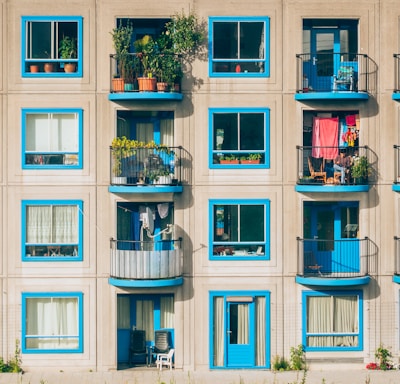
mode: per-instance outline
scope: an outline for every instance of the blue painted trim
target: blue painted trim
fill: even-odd
[[[80,200],[21,200],[21,236],[22,240],[21,245],[21,260],[25,262],[79,262],[83,260],[83,202]],[[35,205],[52,205],[50,206],[66,205],[77,206],[78,210],[78,242],[77,246],[78,254],[77,256],[53,257],[33,256],[26,256],[26,208],[28,206],[33,206]]]
[[[22,336],[21,349],[22,353],[37,354],[42,354],[47,353],[51,354],[76,353],[83,353],[83,340],[84,336],[83,329],[83,292],[23,292],[21,294],[21,313],[22,317],[21,321],[22,327]],[[26,300],[30,298],[78,298],[78,348],[74,349],[28,349],[26,346],[26,321],[27,315]]]
[[[270,169],[270,108],[263,108],[257,107],[255,108],[210,108],[208,113],[209,119],[208,123],[209,129],[209,168],[212,169]],[[244,113],[264,113],[264,151],[256,151],[259,152],[263,152],[264,156],[264,164],[239,164],[235,165],[217,164],[213,164],[213,155],[220,152],[220,151],[213,149],[214,134],[213,115],[219,113],[237,113],[235,114]],[[229,153],[234,153],[239,156],[243,153],[249,153],[249,150],[245,150],[241,151],[229,151]]]
[[[117,287],[136,288],[166,287],[179,286],[183,285],[184,280],[182,276],[181,277],[171,278],[173,279],[145,280],[136,280],[118,279],[110,277],[108,281],[110,285]]]
[[[37,78],[74,77],[74,78],[83,77],[83,16],[21,16],[21,77]],[[26,24],[31,21],[35,22],[39,21],[56,22],[77,22],[77,59],[70,60],[60,59],[52,59],[49,61],[56,63],[63,63],[67,61],[77,62],[77,71],[72,73],[58,72],[52,72],[48,73],[44,72],[32,73],[25,70],[26,38]],[[46,61],[42,59],[36,60],[31,58],[30,61]]]
[[[233,261],[231,260],[239,261],[262,260],[270,260],[270,200],[268,199],[210,199],[209,202],[209,251],[209,260],[228,261]],[[256,205],[254,204],[265,205],[265,235],[264,233],[265,241],[263,244],[265,250],[264,255],[232,256],[219,256],[213,255],[213,250],[214,244],[213,240],[214,234],[214,230],[213,207],[216,205]],[[261,243],[257,241],[256,245],[260,245]],[[242,242],[248,244],[252,242]],[[237,245],[241,244],[239,241]]]
[[[271,306],[270,291],[255,291],[251,290],[247,291],[240,290],[238,291],[209,291],[209,357],[209,368],[216,370],[233,369],[227,366],[226,353],[224,353],[224,366],[214,366],[213,362],[214,350],[213,334],[214,312],[214,297],[223,297],[224,301],[224,329],[227,329],[227,320],[226,316],[227,302],[227,296],[240,296],[265,297],[266,301],[265,327],[266,331],[266,337],[265,344],[266,348],[265,353],[266,366],[254,366],[250,368],[246,366],[245,368],[254,370],[261,369],[270,369],[271,353],[271,348],[270,344],[271,336],[271,312],[270,308]],[[227,342],[224,342],[224,348],[227,349]]]
[[[400,192],[400,184],[398,183],[392,185],[392,190],[396,192]]]
[[[400,275],[394,275],[393,278],[393,282],[399,284],[400,284]]]
[[[294,96],[295,100],[300,100],[304,101],[309,100],[369,100],[369,94],[365,92],[352,92],[340,91],[338,92],[318,92],[300,93],[296,93]]]
[[[147,186],[149,185],[141,186],[122,186],[111,185],[109,188],[109,192],[114,193],[131,193],[135,194],[160,193],[179,193],[183,191],[183,185],[173,186],[166,186],[162,185],[158,186]]]
[[[350,278],[328,278],[308,277],[296,276],[295,281],[299,284],[310,286],[333,287],[337,287],[356,286],[369,284],[371,278],[370,276],[366,276]]]
[[[267,16],[244,17],[209,17],[209,42],[208,46],[209,56],[208,62],[209,72],[209,77],[235,78],[239,77],[244,78],[264,78],[270,76],[270,18]],[[264,63],[264,73],[248,72],[249,73],[242,72],[238,73],[234,72],[224,73],[213,72],[213,22],[264,22],[265,26],[265,53],[264,60],[259,61]],[[231,61],[234,62],[254,62],[257,60],[235,59],[222,59],[218,61],[225,62]]]
[[[399,101],[400,101],[400,92],[394,92],[392,95],[392,100]]]
[[[307,352],[312,351],[333,351],[337,352],[350,351],[363,351],[363,290],[341,290],[339,291],[302,291],[302,344],[304,345]],[[316,297],[314,296],[350,296],[348,295],[358,296],[358,319],[359,321],[358,334],[352,334],[352,336],[358,336],[359,345],[356,347],[307,347],[307,297],[310,296]],[[336,334],[332,334],[332,336],[341,336],[337,332]],[[326,335],[323,336],[331,336],[330,334]]]
[[[344,186],[336,185],[326,185],[328,184],[320,185],[303,185],[295,184],[295,192],[301,192],[324,193],[340,193],[344,192],[347,193],[364,192],[368,192],[371,187],[370,185],[342,185]]]
[[[183,94],[178,92],[123,92],[119,93],[110,93],[108,97],[109,101],[137,100],[172,100],[179,101],[183,100]]]
[[[25,108],[21,110],[22,115],[21,119],[22,123],[22,132],[21,136],[22,144],[22,160],[21,158],[22,169],[33,169],[37,170],[54,169],[66,170],[67,169],[83,169],[83,109],[63,108],[36,109]],[[66,165],[62,164],[58,165],[43,165],[25,164],[26,138],[26,116],[32,114],[51,114],[77,114],[78,132],[78,163],[75,165]],[[58,154],[56,151],[54,154]]]

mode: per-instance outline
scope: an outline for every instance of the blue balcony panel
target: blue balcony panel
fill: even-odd
[[[325,286],[333,287],[354,286],[365,285],[369,283],[371,279],[371,276],[367,276],[344,278],[326,278],[312,277],[296,276],[296,283],[309,286],[322,286],[327,287]]]
[[[176,92],[123,92],[119,93],[109,93],[109,101],[123,101],[132,100],[145,101],[149,100],[160,101],[169,101],[167,100],[176,101],[181,101],[183,98],[183,94]]]
[[[364,192],[368,192],[371,186],[369,185],[329,185],[325,184],[317,185],[300,185],[298,183],[295,187],[295,192],[310,193],[349,193]]]
[[[153,279],[145,280],[122,279],[114,278],[109,278],[109,284],[116,287],[125,288],[149,288],[166,287],[179,286],[183,285],[183,276],[169,279],[151,280]]]
[[[127,185],[122,186],[114,185],[110,185],[109,188],[109,192],[119,194],[142,194],[146,193],[146,194],[169,193],[180,193],[184,190],[182,185],[169,186],[167,185],[159,185],[155,186],[149,185],[140,186],[132,185],[131,186]]]
[[[304,101],[308,100],[311,101],[328,100],[332,101],[337,100],[369,100],[369,94],[365,92],[358,92],[340,91],[335,92],[318,92],[296,93],[295,96],[295,100],[300,101]]]

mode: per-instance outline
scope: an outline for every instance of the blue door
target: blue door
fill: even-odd
[[[339,66],[340,56],[340,30],[331,28],[311,29],[311,58],[310,56],[311,76],[310,83],[311,87],[317,91],[330,91],[331,89],[333,75],[336,74]]]
[[[227,317],[227,367],[233,368],[238,367],[244,368],[247,367],[254,367],[255,363],[254,324],[254,303],[230,302],[229,301],[227,309],[228,316]]]
[[[358,203],[346,203],[322,204],[316,204],[311,207],[311,243],[305,251],[310,251],[310,247],[315,259],[312,263],[318,265],[321,273],[330,273],[328,274],[359,272],[360,268],[360,242],[358,238]]]

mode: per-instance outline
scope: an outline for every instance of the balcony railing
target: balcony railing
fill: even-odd
[[[356,92],[373,93],[375,88],[376,76],[376,65],[367,55],[355,53],[320,53],[316,54],[307,53],[296,55],[297,63],[297,74],[296,93],[323,92]]]
[[[305,239],[297,238],[298,250],[298,275],[306,277],[335,278],[342,278],[361,277],[370,274],[374,269],[375,260],[372,251],[372,242],[367,238],[362,239],[354,238],[349,238],[338,240]]]
[[[394,161],[395,161],[394,168],[394,183],[396,184],[400,184],[400,146],[398,145],[394,145],[393,147],[395,152]]]
[[[110,239],[111,254],[110,277],[116,279],[144,280],[165,279],[172,279],[182,276],[182,258],[181,239],[177,240],[149,241],[125,241]]]
[[[164,70],[164,77],[161,70],[156,73],[152,73],[152,78],[155,82],[147,81],[152,84],[151,88],[142,88],[141,80],[143,75],[144,70],[142,62],[140,58],[140,54],[132,53],[126,54],[126,64],[120,65],[115,54],[110,54],[110,93],[124,93],[127,95],[114,95],[115,98],[137,98],[144,95],[137,95],[138,92],[146,92],[146,97],[177,99],[182,99],[180,82],[181,60],[178,56],[162,54],[158,56],[159,62],[168,58],[171,65],[168,71],[174,70],[174,72],[168,74],[168,79]],[[156,83],[166,83],[162,86]],[[176,71],[176,77],[174,74]]]
[[[394,54],[394,78],[394,93],[399,93],[400,95],[400,54]]]
[[[367,185],[373,183],[376,177],[376,166],[377,160],[376,156],[367,146],[349,147],[341,147],[297,146],[297,163],[298,177],[297,184],[302,185],[325,185],[338,186]],[[343,152],[347,164],[344,171],[344,185],[341,184],[342,178],[342,174],[340,170],[334,168],[334,163],[336,156],[339,156],[340,152]]]
[[[180,185],[182,181],[182,157],[184,152],[182,147],[163,147],[162,150],[154,148],[137,148],[128,150],[114,149],[110,147],[110,181],[112,185],[142,186],[149,185]]]

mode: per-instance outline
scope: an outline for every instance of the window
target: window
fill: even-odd
[[[237,200],[233,201],[223,200],[210,200],[210,234],[212,255],[210,255],[210,259],[236,260],[239,259],[269,259],[269,238],[270,204],[269,200]]]
[[[82,110],[73,110],[69,109],[59,110],[38,110],[24,109],[22,112],[22,146],[23,150],[22,167],[26,169],[78,168],[82,169]]]
[[[246,108],[242,109],[209,109],[210,141],[212,139],[209,163],[211,168],[229,168],[233,167],[256,168],[269,168],[270,164],[269,153],[269,126],[270,116],[269,109],[261,108],[250,109]]]
[[[269,77],[269,17],[236,18],[226,17],[210,17],[209,39],[210,45],[209,52],[211,52],[209,64],[210,76],[234,76]]]
[[[22,353],[83,353],[83,294],[78,292],[64,293],[22,293]]]
[[[216,291],[210,293],[210,368],[270,368],[270,293],[266,291]]]
[[[321,292],[303,292],[303,305],[305,309],[303,317],[303,328],[305,332],[303,335],[303,343],[306,347],[306,351],[319,350],[362,350],[363,346],[362,331],[362,291],[342,292]]]
[[[27,77],[56,77],[65,76],[82,77],[82,17],[53,17],[31,16],[29,17],[22,17],[22,76]],[[63,47],[67,48],[65,55],[61,52]],[[65,64],[73,64],[73,68],[69,70],[70,65]],[[65,46],[64,42],[70,44],[72,45]]]
[[[22,201],[22,208],[23,243],[22,254],[22,261],[78,261],[82,260],[82,221],[83,205],[81,201],[59,201],[55,202],[39,201]]]

